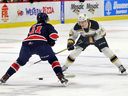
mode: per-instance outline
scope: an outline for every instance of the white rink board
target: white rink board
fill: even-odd
[[[0,23],[6,23],[20,22],[35,21],[36,17],[36,15],[40,12],[44,12],[48,14],[51,20],[59,20],[60,14],[59,15],[60,11],[60,2],[37,2],[32,4],[30,3],[5,3],[7,4],[1,3],[0,6],[0,10],[1,8],[0,15],[1,13]],[[1,19],[5,19],[4,14],[6,13],[7,16],[8,14],[8,20],[5,22]],[[4,10],[4,11],[2,14],[2,9],[4,5],[6,5],[8,9],[9,10]],[[19,15],[18,13],[19,11]],[[3,15],[3,17],[1,16]]]
[[[0,6],[0,14],[1,18],[0,19],[0,23],[6,23],[23,22],[30,22],[35,21],[36,17],[36,15],[40,12],[44,12],[48,14],[50,18],[50,20],[60,20],[61,16],[60,18],[61,11],[60,13],[61,9],[61,2],[37,2],[32,4],[30,3],[1,3]],[[78,16],[76,14],[71,11],[74,9],[70,8],[74,6],[77,7],[83,6],[82,9],[80,7],[80,11],[86,13],[90,18],[93,17],[98,17],[103,16],[103,10],[104,10],[102,6],[103,6],[103,0],[96,0],[94,1],[90,0],[92,1],[88,1],[84,2],[81,6],[81,3],[77,1],[65,1],[64,4],[64,10],[65,10],[64,14],[65,19],[74,19]],[[94,11],[92,11],[91,7],[93,7]]]

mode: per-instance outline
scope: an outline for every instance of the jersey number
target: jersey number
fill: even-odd
[[[42,26],[33,26],[31,32],[30,30],[29,35],[34,34],[34,33],[41,34],[41,32]]]

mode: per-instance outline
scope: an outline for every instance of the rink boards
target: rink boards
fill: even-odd
[[[72,11],[77,8],[78,9],[83,13],[83,12],[87,14],[89,18],[91,18],[102,21],[107,20],[117,20],[128,19],[128,1],[124,0],[117,0],[119,1],[113,0],[86,0],[82,5],[81,3],[77,1],[68,0],[64,2],[54,1],[56,2],[43,2],[25,3],[0,3],[0,12],[1,16],[0,21],[0,28],[20,27],[25,26],[29,26],[35,23],[37,13],[42,12],[44,12],[48,14],[50,18],[50,23],[54,24],[65,23],[71,23],[76,22],[77,15]]]

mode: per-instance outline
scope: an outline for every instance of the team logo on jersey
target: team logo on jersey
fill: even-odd
[[[6,22],[7,22],[9,18],[8,11],[8,7],[5,3],[2,7],[2,11],[1,16],[3,21]]]

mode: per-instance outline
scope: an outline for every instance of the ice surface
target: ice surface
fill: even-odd
[[[76,60],[76,61],[67,71],[67,73],[71,74],[75,74],[77,76],[74,78],[69,78],[69,85],[66,87],[64,87],[59,83],[57,78],[52,70],[51,66],[46,62],[41,62],[37,64],[32,64],[40,59],[37,55],[33,55],[30,59],[28,63],[9,79],[5,85],[0,85],[0,96],[128,96],[128,76],[124,75],[120,75],[119,71],[118,70],[103,54],[99,52],[97,48],[93,46],[89,46]],[[4,74],[11,64],[17,59],[21,45],[21,41],[25,38],[28,32],[29,28],[24,27],[22,28],[0,29],[0,78]],[[113,51],[120,59],[123,65],[128,69],[128,35],[128,20],[125,20],[121,21],[112,21],[100,22],[100,23],[106,30],[107,34],[106,38],[110,47]],[[69,30],[71,29],[74,24],[65,24],[63,25],[59,24],[54,26],[58,30],[60,37],[56,43],[56,47],[53,47],[54,51],[57,52],[61,50],[66,48],[66,44]],[[57,56],[62,65],[64,65],[66,58],[70,52],[69,51],[65,51],[65,52],[58,54]],[[43,77],[43,80],[38,80],[39,77]]]

